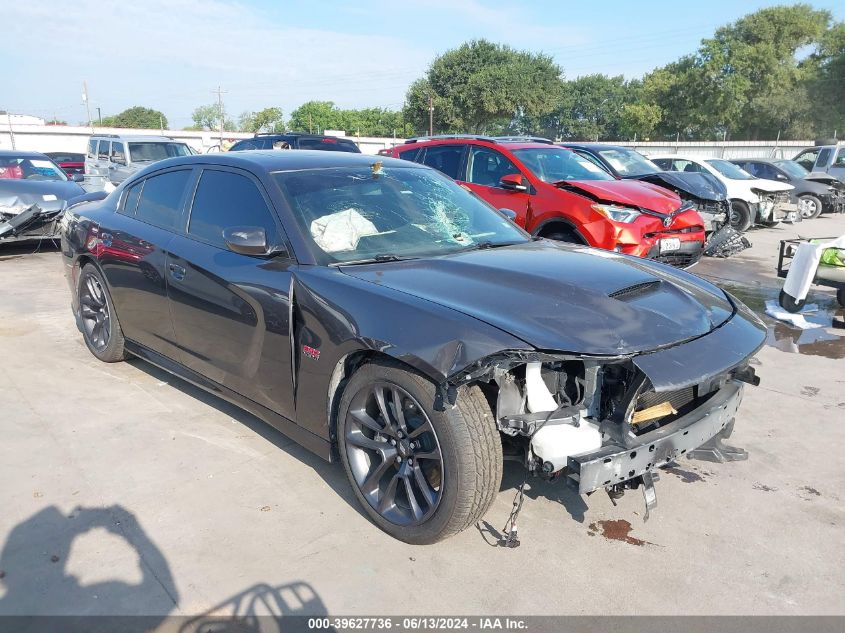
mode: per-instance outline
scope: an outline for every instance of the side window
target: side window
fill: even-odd
[[[823,148],[820,152],[817,160],[817,164],[819,168],[823,168],[827,166],[830,160],[832,152],[832,148]]]
[[[88,144],[87,157],[90,158],[95,158],[97,153],[97,140],[91,139]]]
[[[705,171],[703,167],[698,164],[691,161],[682,160],[680,161],[675,161],[675,171],[681,171],[691,173],[700,173]]]
[[[845,167],[845,147],[838,150],[838,154],[835,160],[831,166],[838,167]]]
[[[808,149],[796,156],[794,160],[811,172],[819,153],[819,149]]]
[[[519,169],[508,159],[499,152],[483,147],[472,146],[470,152],[467,182],[490,187],[498,187],[501,177],[508,174],[521,173]]]
[[[136,209],[143,185],[143,180],[130,187],[127,191],[124,197],[123,205],[121,206],[120,213],[130,216],[135,216]]]
[[[124,144],[117,142],[112,142],[111,151],[111,158],[116,160],[125,161],[125,155]]]
[[[437,169],[453,179],[458,179],[463,147],[459,145],[442,145],[427,147],[423,161],[424,164]]]
[[[259,144],[254,140],[249,140],[241,141],[231,148],[230,151],[234,151],[251,150],[259,149]]]
[[[742,169],[759,178],[767,178],[763,174],[765,170],[763,165],[758,163],[748,162],[741,163],[737,162],[736,165]]]
[[[658,165],[661,169],[671,171],[672,169],[671,160],[667,159],[652,159],[652,163],[653,162]]]
[[[258,226],[264,228],[269,243],[278,243],[278,231],[271,212],[255,183],[245,176],[229,172],[207,169],[203,171],[195,196],[190,217],[189,234],[209,242],[217,247],[224,248],[223,229],[234,226]]]
[[[150,177],[145,180],[135,215],[137,219],[162,228],[172,230],[178,229],[181,223],[181,209],[183,196],[192,172],[188,170],[177,170]]]
[[[110,141],[100,140],[99,143],[98,158],[102,160],[108,160],[109,156],[109,147]]]
[[[408,150],[402,151],[398,153],[398,157],[402,159],[415,162],[419,162],[419,159],[422,149],[418,147],[416,148],[412,148]]]

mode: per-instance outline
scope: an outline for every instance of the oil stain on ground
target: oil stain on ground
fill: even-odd
[[[690,483],[702,481],[706,479],[694,471],[687,470],[677,467],[670,466],[662,469],[664,471],[675,475],[680,478],[683,483]]]
[[[600,533],[603,537],[609,540],[614,540],[623,542],[637,546],[652,545],[656,544],[644,540],[635,538],[629,535],[632,529],[631,523],[626,520],[621,519],[617,520],[601,520],[590,524],[589,529],[591,536]]]

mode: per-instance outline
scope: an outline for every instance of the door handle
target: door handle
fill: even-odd
[[[186,269],[180,266],[171,263],[168,267],[171,275],[175,280],[179,281],[183,280],[186,274]]]

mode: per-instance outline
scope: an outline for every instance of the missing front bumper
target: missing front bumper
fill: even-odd
[[[638,477],[668,463],[697,448],[718,434],[733,421],[742,398],[743,384],[733,380],[725,384],[718,392],[699,408],[665,426],[637,438],[638,445],[628,448],[617,445],[606,445],[597,451],[569,457],[567,467],[567,483],[584,494]]]

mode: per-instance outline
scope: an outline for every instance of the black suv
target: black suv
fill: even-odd
[[[232,146],[228,151],[280,149],[290,149],[336,151],[355,153],[361,153],[357,145],[352,140],[331,136],[300,133],[258,133],[252,138],[239,141]]]

